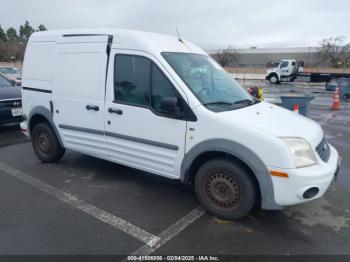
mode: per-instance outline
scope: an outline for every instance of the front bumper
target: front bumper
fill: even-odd
[[[0,109],[0,125],[7,124],[15,123],[19,123],[22,122],[23,118],[22,116],[12,116],[12,113],[10,109],[6,109],[4,110]]]
[[[326,163],[319,159],[318,160],[318,164],[313,166],[295,169],[280,169],[280,171],[288,174],[289,178],[272,177],[275,201],[279,206],[287,206],[307,202],[322,197],[335,177],[339,170],[340,160],[338,153],[334,147],[330,145],[330,149],[331,151],[329,160]],[[305,192],[313,187],[317,192],[315,195],[310,198],[305,198]]]

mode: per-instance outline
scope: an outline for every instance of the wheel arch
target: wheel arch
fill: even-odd
[[[261,201],[261,207],[264,209],[281,209],[281,207],[275,203],[274,196],[274,190],[271,177],[267,168],[263,162],[252,150],[241,144],[230,140],[222,139],[213,139],[200,143],[193,147],[190,151],[186,153],[181,165],[181,181],[187,184],[191,184],[199,167],[206,161],[214,158],[223,157],[237,161],[240,163],[252,173],[258,184]]]
[[[277,82],[281,81],[280,80],[280,75],[279,77],[278,73],[274,72],[271,72],[268,76],[269,80],[272,76],[276,76],[277,78]]]
[[[49,123],[56,135],[58,139],[61,146],[64,147],[61,138],[57,129],[53,121],[53,116],[51,112],[46,108],[42,106],[37,106],[32,109],[29,114],[28,119],[28,133],[30,137],[31,135],[32,130],[36,124],[40,123],[45,122]]]

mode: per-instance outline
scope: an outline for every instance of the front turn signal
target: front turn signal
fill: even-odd
[[[289,176],[288,174],[283,172],[270,170],[270,174],[271,176],[275,176],[279,177],[288,178]]]

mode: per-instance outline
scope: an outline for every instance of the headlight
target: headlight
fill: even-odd
[[[295,164],[297,168],[309,166],[316,164],[317,162],[314,152],[308,142],[301,138],[282,138],[283,141],[287,144],[291,151],[293,155]]]

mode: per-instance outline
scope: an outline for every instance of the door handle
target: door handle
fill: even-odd
[[[122,115],[123,113],[124,112],[120,109],[114,108],[109,108],[108,111],[110,113],[115,113],[119,115]]]
[[[99,106],[93,105],[86,105],[86,109],[89,110],[99,111]]]

